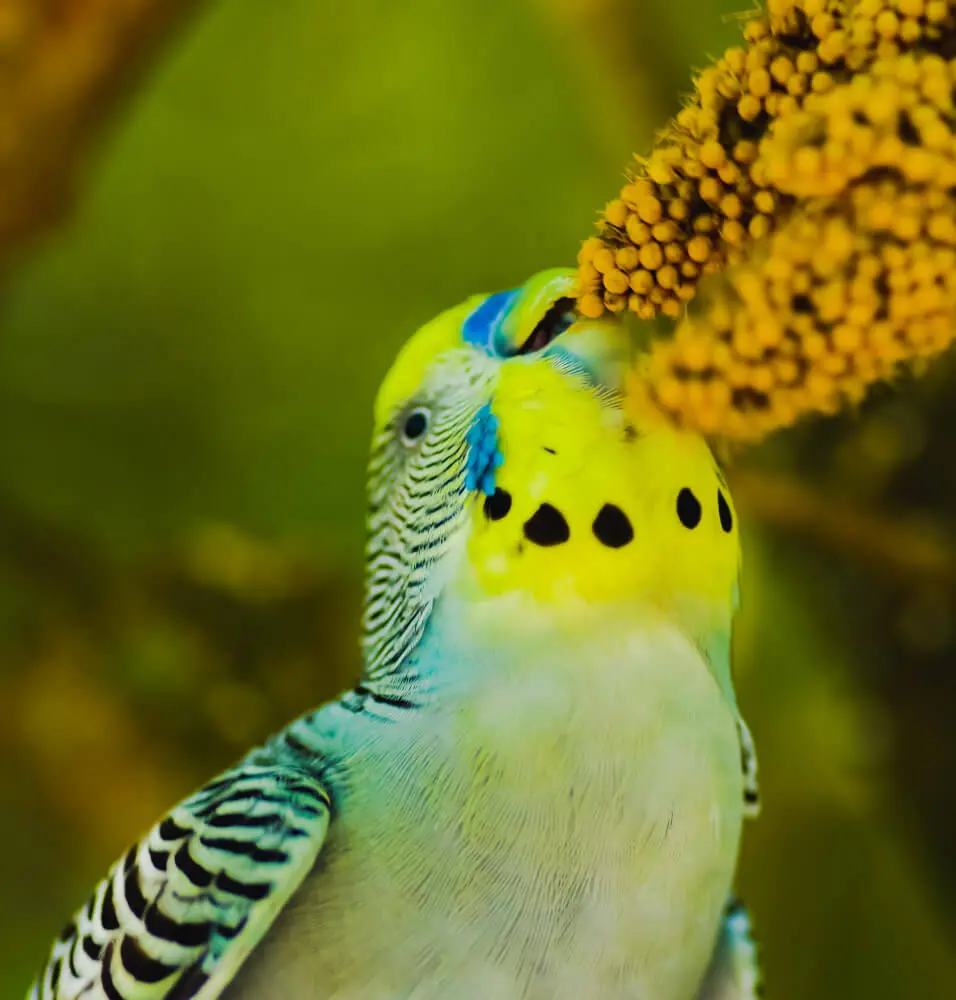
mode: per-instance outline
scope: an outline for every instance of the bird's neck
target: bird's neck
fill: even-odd
[[[635,822],[642,824],[647,797],[664,817],[673,809],[687,814],[688,803],[719,803],[732,821],[741,797],[735,709],[698,644],[656,609],[578,609],[577,619],[567,610],[558,622],[519,604],[482,609],[439,606],[409,671],[408,699],[418,707],[378,713],[379,721],[356,721],[343,744],[353,748],[345,769],[353,776],[345,795],[360,794],[362,810],[393,808],[398,795],[402,809],[423,809],[421,824],[442,826],[419,802],[431,801],[429,789],[445,788],[453,809],[471,810],[475,794],[483,798],[482,815],[501,818],[520,800],[532,812],[566,806],[568,795],[590,794],[597,811],[621,797],[634,796]],[[353,792],[357,783],[370,794]]]
[[[477,600],[473,592],[450,588],[433,603],[416,646],[397,668],[386,672],[366,672],[362,686],[382,699],[428,704],[494,679],[497,669],[512,670],[504,661],[545,663],[558,654],[588,659],[608,636],[626,637],[671,632],[687,639],[697,650],[729,707],[737,711],[730,664],[731,617],[729,608],[691,597],[677,597],[663,601],[633,600],[603,604],[571,599],[558,604],[544,604],[521,591]]]
[[[729,628],[694,634],[658,607],[648,604],[567,606],[556,612],[513,595],[486,602],[464,601],[447,594],[435,603],[420,642],[398,670],[365,678],[355,690],[298,720],[273,740],[264,752],[292,758],[307,769],[319,768],[336,801],[347,795],[357,768],[387,798],[378,777],[399,780],[392,772],[429,745],[428,759],[447,764],[492,750],[521,762],[563,744],[585,770],[613,760],[623,776],[631,773],[636,754],[665,764],[683,745],[692,749],[701,738],[706,756],[714,732],[735,732],[737,713],[729,666]]]

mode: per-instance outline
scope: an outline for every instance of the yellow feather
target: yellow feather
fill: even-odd
[[[480,589],[491,595],[521,589],[543,602],[572,605],[579,600],[605,602],[635,598],[667,605],[695,599],[729,610],[739,565],[738,534],[732,501],[711,452],[700,437],[672,429],[660,421],[632,428],[619,408],[545,361],[529,359],[529,364],[511,364],[503,368],[492,407],[500,422],[500,447],[505,459],[496,483],[511,495],[513,506],[507,518],[493,522],[476,505],[469,552]],[[543,502],[556,507],[567,521],[570,537],[561,545],[543,546],[527,542],[523,527]],[[633,529],[633,539],[617,549],[601,542],[595,534],[595,520],[605,503],[620,509]],[[692,529],[681,522],[677,507],[680,491],[689,489],[700,506],[700,520]],[[732,521],[729,531],[721,524],[718,495],[722,494]]]

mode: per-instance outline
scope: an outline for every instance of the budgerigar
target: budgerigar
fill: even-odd
[[[357,687],[297,721],[174,809],[120,860],[55,943],[33,1000],[411,1000],[750,1000],[756,993],[756,969],[745,911],[730,900],[743,817],[756,801],[754,752],[736,705],[728,657],[740,562],[735,512],[725,480],[705,443],[649,418],[644,425],[627,416],[620,390],[634,350],[626,325],[613,317],[586,321],[575,314],[573,273],[551,270],[510,292],[470,299],[421,328],[404,347],[376,397],[370,469],[363,678]]]

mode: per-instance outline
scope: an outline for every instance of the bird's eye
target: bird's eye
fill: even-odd
[[[519,355],[534,353],[544,349],[555,339],[567,330],[575,322],[575,300],[569,297],[562,297],[555,301],[542,318],[535,326],[530,335],[517,351]]]
[[[402,431],[402,438],[404,443],[408,445],[412,444],[422,437],[427,429],[429,421],[429,413],[425,408],[419,407],[410,412],[405,419]]]

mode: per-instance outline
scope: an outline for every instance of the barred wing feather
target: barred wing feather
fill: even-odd
[[[53,945],[46,968],[33,987],[27,1000],[212,1000],[218,998],[314,864],[325,839],[331,808],[328,793],[315,777],[292,767],[243,764],[203,787],[160,822],[116,864]]]

